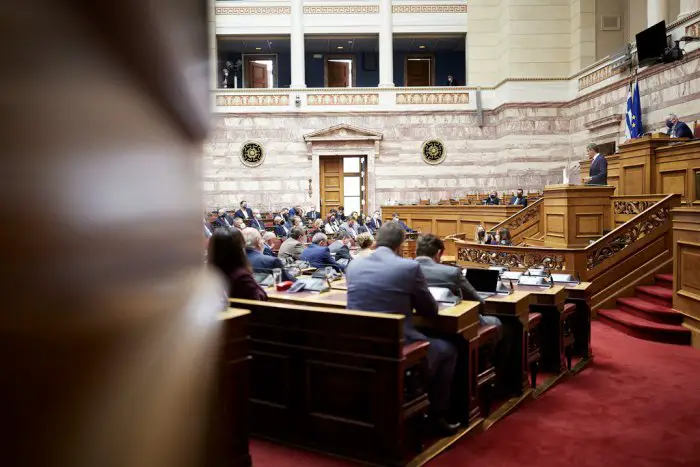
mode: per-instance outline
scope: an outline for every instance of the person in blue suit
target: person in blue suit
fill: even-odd
[[[252,209],[247,206],[247,202],[245,200],[240,202],[240,208],[235,212],[235,216],[244,220],[248,220],[252,219],[254,215]]]
[[[372,218],[368,220],[366,224],[372,234],[376,233],[381,227],[383,225],[383,221],[381,220],[381,216],[380,211],[376,210]]]
[[[525,197],[522,189],[518,189],[516,192],[516,195],[511,198],[511,200],[510,204],[518,206],[527,207],[528,203],[528,201],[526,197]]]
[[[283,217],[277,216],[273,220],[275,234],[280,238],[287,238],[291,229],[284,221]]]
[[[679,120],[676,114],[671,114],[666,117],[666,124],[668,128],[668,136],[675,138],[686,138],[693,139],[693,132],[690,128],[686,123]]]
[[[413,230],[406,225],[400,218],[398,213],[393,213],[393,222],[400,226],[406,232],[413,232]]]
[[[282,270],[282,281],[295,281],[296,279],[290,275],[279,258],[266,255],[263,252],[264,249],[263,240],[258,230],[249,227],[244,229],[242,232],[245,240],[246,254],[254,272],[272,273],[273,269],[278,268]]]
[[[598,145],[594,143],[589,143],[586,149],[589,157],[592,161],[589,173],[589,177],[585,179],[587,185],[607,185],[607,161],[604,156],[600,154]]]
[[[412,322],[413,314],[429,317],[438,316],[438,305],[429,290],[427,281],[418,262],[401,257],[402,245],[405,239],[405,231],[398,223],[389,222],[379,229],[376,238],[377,247],[374,253],[366,257],[352,261],[348,266],[346,271],[348,291],[347,296],[347,308],[353,310],[390,313],[404,315],[404,335],[408,343],[419,341],[429,341],[428,355],[429,379],[429,395],[432,420],[437,430],[444,434],[453,433],[459,428],[459,424],[450,424],[445,418],[448,414],[452,382],[458,356],[458,352],[454,344],[446,340],[427,336],[415,328]]]
[[[218,217],[216,219],[213,223],[215,228],[224,228],[230,230],[233,228],[232,222],[228,220],[225,209],[219,209],[218,213]]]
[[[305,249],[301,255],[300,259],[309,263],[313,267],[320,269],[330,266],[339,272],[343,271],[344,267],[336,262],[331,255],[328,245],[328,237],[323,233],[318,232],[312,237],[312,243]]]

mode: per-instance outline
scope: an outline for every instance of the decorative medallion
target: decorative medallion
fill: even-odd
[[[436,165],[442,163],[446,157],[446,153],[445,148],[442,142],[438,140],[429,140],[425,142],[424,141],[421,152],[424,162],[432,165]]]
[[[256,167],[262,164],[264,160],[265,155],[262,147],[259,143],[250,141],[243,144],[240,155],[240,159],[243,164],[248,167]]]

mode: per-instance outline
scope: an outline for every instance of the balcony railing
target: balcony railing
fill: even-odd
[[[474,110],[475,106],[471,101],[472,88],[464,87],[441,87],[353,88],[321,88],[291,89],[221,89],[212,91],[215,112],[231,113],[240,112],[288,112],[351,111],[379,111],[424,110],[428,111],[451,110]]]

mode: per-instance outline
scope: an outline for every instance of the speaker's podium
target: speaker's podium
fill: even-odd
[[[561,184],[546,186],[544,190],[544,230],[545,234],[544,243],[546,247],[563,248],[577,248],[587,246],[591,240],[595,240],[603,235],[604,230],[609,229],[612,224],[611,198],[616,187],[609,186]]]

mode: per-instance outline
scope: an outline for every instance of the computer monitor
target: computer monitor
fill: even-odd
[[[499,271],[495,270],[472,268],[466,269],[466,277],[470,284],[479,292],[497,293],[499,277]]]
[[[635,35],[636,37],[636,42],[638,59],[640,67],[651,65],[662,61],[664,53],[667,47],[666,25],[664,20]]]

